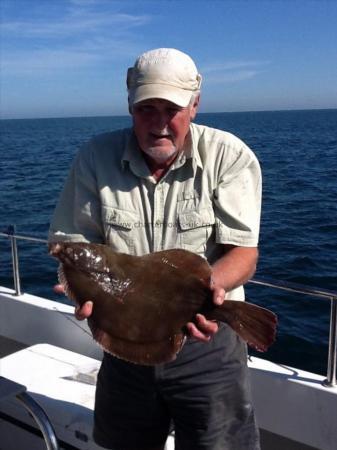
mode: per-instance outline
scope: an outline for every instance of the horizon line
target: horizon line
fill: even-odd
[[[211,114],[229,114],[252,113],[275,112],[284,112],[317,111],[330,111],[337,110],[337,107],[332,107],[330,108],[289,108],[268,110],[257,110],[235,111],[227,111],[205,112],[198,112],[196,118],[200,115]],[[105,115],[91,115],[83,116],[79,115],[63,116],[37,117],[27,117],[17,118],[13,117],[3,118],[0,117],[0,121],[13,120],[34,120],[67,119],[104,118],[118,118],[116,117],[124,118],[131,117],[130,114],[123,114],[109,115],[103,114]]]

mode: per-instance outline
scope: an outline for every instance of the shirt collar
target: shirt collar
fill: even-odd
[[[199,141],[196,136],[196,133],[195,126],[192,122],[190,125],[190,131],[188,139],[189,144],[188,149],[186,152],[186,158],[191,158],[193,161],[195,169],[197,167],[203,169],[203,165],[198,148],[198,141]]]
[[[140,177],[146,177],[150,176],[150,172],[145,160],[142,156],[141,149],[140,149],[135,135],[132,128],[130,128],[126,139],[125,146],[121,162],[123,170],[129,165],[134,174]]]

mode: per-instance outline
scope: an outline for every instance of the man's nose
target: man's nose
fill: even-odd
[[[153,118],[153,125],[159,130],[165,129],[168,124],[170,119],[169,118],[168,114],[167,114],[163,112],[158,112]]]

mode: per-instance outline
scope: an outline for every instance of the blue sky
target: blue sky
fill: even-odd
[[[127,67],[131,66],[138,54],[149,49],[161,47],[175,47],[191,55],[203,76],[201,112],[240,111],[321,108],[337,108],[337,1],[331,0],[244,1],[216,0],[173,1],[167,0],[145,1],[82,0],[1,0],[1,118],[67,117],[72,116],[116,115],[127,114],[125,75]]]

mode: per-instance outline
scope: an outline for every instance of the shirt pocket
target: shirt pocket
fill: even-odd
[[[205,252],[207,243],[213,231],[215,221],[214,210],[210,207],[206,207],[202,208],[197,208],[193,210],[183,211],[178,214],[178,221],[179,225],[178,232],[180,240],[180,244],[182,248],[201,254]]]
[[[133,254],[135,249],[135,226],[139,221],[138,214],[132,211],[106,206],[102,206],[102,218],[106,242],[108,244],[112,246],[115,251],[124,253]]]

